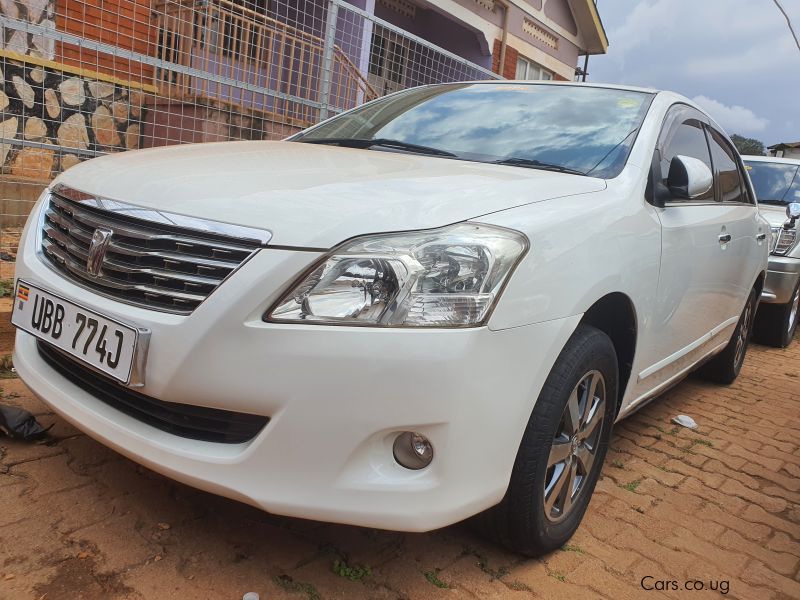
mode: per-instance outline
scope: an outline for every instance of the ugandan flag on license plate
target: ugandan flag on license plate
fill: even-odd
[[[22,301],[28,301],[29,297],[29,288],[25,286],[20,284],[17,291],[17,298]]]

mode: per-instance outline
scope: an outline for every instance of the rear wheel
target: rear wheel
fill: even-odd
[[[775,347],[783,348],[791,343],[798,326],[798,312],[800,308],[800,281],[792,294],[792,299],[787,304],[761,304],[757,313],[754,332],[755,341]]]
[[[758,303],[757,291],[755,287],[751,292],[730,341],[723,351],[712,359],[700,369],[699,373],[703,378],[723,384],[731,384],[738,376],[744,361],[752,332],[754,319]]]
[[[616,410],[617,386],[617,361],[613,344],[606,334],[593,327],[581,323],[563,349],[542,389],[522,439],[506,495],[500,503],[477,517],[478,524],[484,533],[510,549],[531,556],[537,556],[554,550],[566,543],[580,524],[592,494],[603,463]]]

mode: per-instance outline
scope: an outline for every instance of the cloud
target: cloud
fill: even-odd
[[[736,105],[729,106],[704,95],[698,95],[691,99],[697,104],[704,109],[724,128],[730,133],[758,133],[764,131],[769,123],[767,119],[759,117],[751,110],[742,106]]]
[[[640,3],[635,6],[621,25],[609,33],[612,46],[611,57],[623,63],[629,52],[648,43],[657,31],[673,26],[680,12],[672,9],[669,1],[659,0],[654,4]]]
[[[637,70],[644,66],[650,71],[683,69],[684,74],[701,81],[709,77],[729,75],[745,78],[766,72],[777,77],[790,65],[794,68],[800,67],[800,55],[782,16],[772,5],[755,9],[751,0],[643,0],[631,7],[625,0],[607,0],[601,6],[601,13],[625,5],[627,10],[620,21],[609,29],[609,59],[617,64],[618,68],[626,71],[629,63]]]
[[[707,104],[707,109],[730,131],[761,138],[769,144],[800,138],[800,121],[797,117],[800,94],[800,55],[783,17],[770,0],[603,0],[598,5],[610,42],[608,55],[592,56],[589,65],[589,81],[639,85],[674,91],[691,98],[701,96],[716,102]],[[795,29],[800,28],[800,0],[783,0],[782,4],[795,24]]]
[[[787,66],[800,67],[800,55],[794,41],[787,36],[776,39],[752,40],[747,47],[734,52],[706,53],[689,57],[686,66],[686,73],[699,78],[708,78],[728,76],[735,76],[742,79],[767,71],[771,72],[777,77],[787,70]]]

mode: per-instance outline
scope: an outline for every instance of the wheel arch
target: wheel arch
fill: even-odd
[[[624,396],[630,381],[638,337],[638,323],[634,305],[630,297],[621,292],[613,292],[607,294],[599,299],[586,310],[581,321],[602,331],[608,335],[614,346],[616,352],[619,371],[618,393],[616,410],[618,414]]]
[[[766,271],[761,271],[757,277],[754,284],[754,288],[756,289],[759,299],[763,291],[766,277]]]

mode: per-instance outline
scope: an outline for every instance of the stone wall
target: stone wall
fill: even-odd
[[[78,162],[94,155],[93,151],[103,153],[140,148],[142,124],[145,116],[144,93],[121,85],[74,76],[54,69],[7,60],[0,76],[0,139],[0,168],[5,175],[48,181],[55,175]]]
[[[48,29],[55,29],[55,0],[0,0],[0,15],[38,25]],[[12,29],[3,29],[4,38],[0,40],[0,48],[10,50],[23,55],[29,55],[51,60],[55,57],[55,39],[51,36],[35,35]]]

